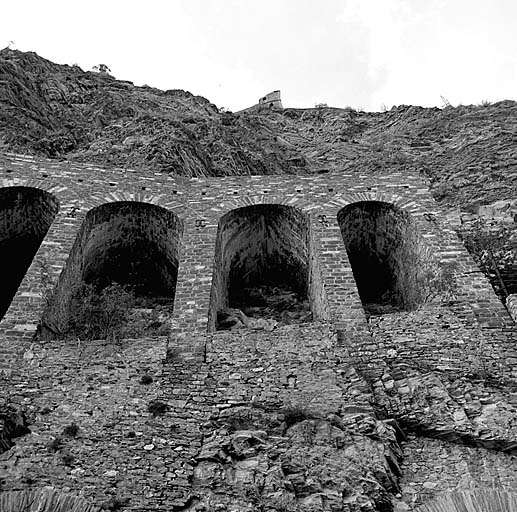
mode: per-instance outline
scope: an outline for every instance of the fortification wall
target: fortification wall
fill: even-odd
[[[267,94],[259,99],[258,103],[252,106],[242,110],[238,113],[245,112],[259,112],[263,110],[282,110],[283,106],[281,100],[281,94],[279,90]]]
[[[134,170],[108,170],[4,154],[0,159],[0,189],[29,186],[54,196],[59,208],[0,324],[0,366],[4,396],[27,411],[32,433],[16,440],[14,447],[0,455],[0,474],[5,491],[53,486],[64,492],[81,493],[96,504],[114,511],[117,501],[129,510],[345,510],[377,510],[394,497],[396,510],[406,510],[438,495],[444,480],[449,490],[465,488],[459,468],[473,453],[447,447],[467,442],[481,450],[492,450],[485,475],[504,475],[502,489],[508,489],[516,479],[508,464],[516,438],[512,386],[517,376],[514,323],[448,224],[420,178],[402,175],[367,176],[357,172],[290,177],[271,176],[184,180],[166,175],[144,176]],[[50,335],[36,342],[34,337],[44,314],[57,326],[66,316],[69,284],[87,267],[85,254],[94,254],[95,265],[122,243],[104,223],[91,223],[92,213],[120,202],[131,215],[115,216],[124,237],[150,240],[177,264],[173,315],[167,336],[111,341],[58,340]],[[287,219],[277,223],[276,231],[288,230],[280,250],[293,250],[307,260],[313,322],[259,329],[214,332],[210,314],[224,295],[225,255],[218,234],[226,215],[241,208],[240,227],[253,217],[247,207],[278,205],[308,220],[303,230]],[[410,221],[404,228],[420,263],[440,275],[436,295],[423,297],[414,307],[367,316],[343,240],[338,214],[348,205],[367,201],[386,203],[406,213]],[[407,433],[437,439],[438,450],[454,450],[458,464],[422,455],[415,441],[403,445],[398,424]],[[140,203],[154,205],[173,215],[171,222],[161,222],[155,209],[131,207]],[[430,486],[419,472],[430,464],[438,476]],[[75,435],[68,427],[74,423],[79,427]],[[409,269],[409,276],[420,275],[418,269]]]

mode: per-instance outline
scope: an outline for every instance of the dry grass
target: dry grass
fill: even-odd
[[[25,491],[15,491],[0,493],[0,510],[3,512],[100,512],[100,509],[88,503],[85,499],[69,494],[61,493],[51,488],[44,488],[44,489]]]

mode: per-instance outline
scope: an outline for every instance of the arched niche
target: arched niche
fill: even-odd
[[[411,309],[419,303],[420,295],[418,277],[424,250],[414,224],[409,214],[393,204],[377,201],[363,201],[347,205],[338,212],[337,218],[364,310],[369,314],[376,314]]]
[[[102,288],[113,282],[132,287],[137,294],[174,297],[178,270],[178,257],[179,239],[182,229],[175,214],[165,209],[155,205],[137,202],[116,202],[99,206],[89,212],[82,230],[82,254],[81,279]]]
[[[0,269],[1,274],[0,299],[0,319],[4,316],[12,301],[34,257],[59,209],[58,201],[53,195],[43,190],[30,187],[17,186],[0,188]]]
[[[216,244],[215,265],[212,288],[209,326],[211,330],[224,328],[221,322],[221,313],[229,309],[241,311],[249,318],[265,318],[286,323],[298,323],[312,320],[312,314],[319,315],[318,306],[321,302],[321,287],[316,285],[308,215],[295,207],[277,204],[261,204],[238,208],[229,212],[220,219]]]
[[[174,213],[156,205],[141,202],[121,201],[101,205],[88,212],[78,234],[65,268],[60,278],[54,298],[43,319],[43,330],[51,331],[45,335],[58,335],[66,332],[69,320],[71,301],[75,290],[82,284],[92,285],[96,290],[100,290],[114,283],[127,287],[138,297],[146,298],[146,307],[153,307],[157,304],[167,304],[172,309],[175,293],[178,270],[180,244],[183,231],[183,223]]]

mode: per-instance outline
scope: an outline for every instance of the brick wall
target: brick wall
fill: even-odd
[[[33,433],[17,440],[14,449],[0,456],[0,476],[12,473],[7,489],[35,488],[46,485],[83,494],[97,504],[112,496],[130,497],[129,510],[169,510],[173,507],[189,507],[204,494],[207,471],[223,471],[203,458],[210,439],[223,439],[225,417],[241,407],[270,416],[280,425],[282,409],[292,404],[318,416],[303,428],[338,429],[364,448],[351,450],[355,453],[374,453],[386,488],[396,485],[391,458],[396,446],[390,429],[375,422],[375,443],[365,434],[375,417],[368,382],[354,371],[357,367],[371,383],[392,370],[402,379],[409,365],[451,375],[487,372],[499,379],[515,379],[515,335],[511,318],[450,227],[420,178],[400,174],[369,176],[351,172],[310,176],[260,176],[187,180],[157,173],[143,176],[132,170],[108,171],[91,166],[0,155],[0,191],[22,186],[54,196],[59,208],[0,324],[0,390],[28,413]],[[173,320],[168,336],[123,341],[119,343],[33,340],[46,308],[46,320],[60,322],[66,315],[71,284],[80,277],[103,273],[101,263],[110,246],[121,247],[132,237],[149,242],[173,269],[178,263]],[[316,322],[282,327],[273,331],[209,332],[215,306],[224,302],[229,259],[221,229],[227,218],[238,218],[237,209],[257,206],[285,212],[275,226],[278,248],[301,259]],[[414,309],[370,316],[363,309],[337,216],[344,207],[363,201],[384,202],[405,213],[404,237],[423,259],[430,259],[437,268],[451,268],[455,288],[447,298],[438,294]],[[268,465],[275,466],[274,453],[293,454],[299,447],[295,431],[285,437],[275,430],[268,432]],[[73,459],[62,459],[68,452],[47,447],[73,421],[80,426],[80,436],[63,441]],[[259,459],[235,461],[228,456],[227,467],[248,479]],[[147,408],[154,399],[166,403],[166,410],[158,418]],[[444,470],[451,489],[462,485],[456,469]],[[344,452],[324,452],[339,468],[345,464]],[[309,458],[322,455],[317,447],[302,441]],[[350,462],[360,475],[369,471],[358,458]],[[238,237],[248,227],[241,217],[232,233]],[[421,464],[415,451],[408,445],[406,461]],[[238,481],[225,480],[238,502]],[[154,379],[148,386],[139,380],[146,373]],[[159,276],[168,264],[158,265]],[[165,282],[175,271],[165,271]],[[363,500],[378,498],[359,494]],[[514,442],[509,427],[508,442]]]
[[[218,267],[217,226],[225,215],[239,208],[255,205],[282,205],[295,208],[309,217],[310,290],[313,307],[318,310],[317,318],[328,319],[342,337],[364,346],[369,343],[369,330],[337,219],[339,212],[348,205],[364,201],[373,201],[391,204],[411,219],[412,237],[418,239],[420,258],[433,258],[437,265],[454,263],[455,311],[474,325],[492,328],[513,324],[507,312],[444,218],[419,178],[397,174],[375,177],[349,173],[297,177],[263,176],[186,180],[157,173],[153,176],[139,176],[134,170],[109,171],[93,167],[5,155],[0,161],[3,187],[24,186],[54,194],[61,207],[0,325],[3,336],[4,367],[8,367],[9,354],[16,353],[20,339],[31,339],[40,321],[48,294],[41,283],[42,266],[48,270],[44,285],[54,290],[60,280],[53,306],[56,318],[65,318],[68,282],[82,264],[79,247],[89,221],[95,213],[94,208],[112,203],[133,202],[160,206],[170,212],[176,224],[183,227],[183,238],[171,240],[180,260],[176,290],[174,322],[176,333],[207,332],[211,297],[213,305],[219,300],[217,283]],[[139,228],[124,227],[138,238]],[[171,233],[180,233],[175,227]]]

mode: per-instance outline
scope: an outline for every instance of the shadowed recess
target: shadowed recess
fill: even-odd
[[[408,214],[392,204],[374,201],[365,201],[351,204],[340,210],[337,217],[361,300],[366,312],[370,314],[379,314],[413,308],[417,301],[418,243],[415,229]]]
[[[178,251],[177,220],[174,214],[164,209],[151,204],[132,202],[119,202],[98,207],[89,213],[86,222],[88,226],[83,251],[82,277],[85,282],[103,288],[113,282],[130,286],[138,295],[165,296],[174,296],[178,269]]]
[[[19,286],[59,209],[57,199],[49,193],[39,189],[28,187],[9,187],[0,189],[0,267],[2,271],[0,293],[0,319],[4,316]]]
[[[246,316],[274,318],[285,323],[294,323],[311,320],[309,303],[311,266],[310,259],[309,226],[308,217],[296,208],[283,205],[268,204],[248,206],[231,211],[222,218],[219,224],[216,252],[216,267],[212,292],[212,301],[211,314],[228,308],[241,310]]]
[[[77,315],[71,308],[80,285],[92,285],[99,292],[113,284],[121,285],[131,291],[134,296],[143,299],[127,307],[136,307],[141,306],[152,309],[158,306],[167,306],[168,313],[171,313],[175,294],[179,260],[179,247],[183,229],[183,223],[174,213],[155,205],[138,202],[123,201],[105,204],[95,208],[88,212],[79,232],[51,303],[44,316],[43,327],[53,335],[60,335],[67,331],[71,315]]]

